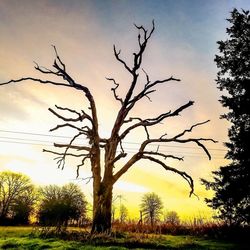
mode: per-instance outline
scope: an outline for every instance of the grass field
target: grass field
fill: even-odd
[[[199,237],[187,236],[156,235],[148,234],[138,234],[132,233],[124,234],[123,237],[105,237],[101,236],[87,241],[80,241],[64,240],[57,238],[40,238],[33,227],[0,227],[0,249],[28,249],[32,250],[45,249],[75,249],[79,250],[84,249],[153,249],[210,249],[218,250],[229,249],[250,249],[245,245],[214,240],[210,240]]]

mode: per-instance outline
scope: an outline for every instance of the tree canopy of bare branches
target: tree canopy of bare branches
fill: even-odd
[[[122,176],[136,163],[141,160],[147,160],[161,166],[166,170],[176,173],[186,180],[190,188],[190,195],[194,194],[194,185],[192,177],[185,172],[170,166],[166,163],[166,159],[175,159],[180,161],[184,158],[173,155],[169,155],[159,150],[151,151],[149,149],[151,144],[181,143],[179,144],[193,143],[202,149],[209,159],[212,159],[204,143],[210,141],[215,142],[213,139],[200,137],[202,138],[185,137],[189,134],[197,127],[206,124],[209,120],[197,123],[175,135],[170,137],[164,134],[158,138],[151,138],[149,128],[153,127],[158,124],[164,122],[169,118],[177,116],[182,112],[194,104],[194,102],[190,101],[173,110],[168,111],[157,116],[144,119],[139,117],[130,117],[130,112],[142,99],[146,98],[150,100],[150,95],[157,90],[159,85],[171,82],[178,82],[181,80],[172,76],[162,79],[152,80],[147,72],[142,68],[143,56],[149,41],[154,33],[155,25],[153,20],[152,28],[148,30],[143,26],[134,25],[138,32],[137,40],[138,44],[138,50],[133,53],[133,61],[131,66],[123,59],[121,51],[114,44],[113,52],[116,59],[123,67],[126,72],[131,76],[131,82],[127,85],[129,86],[124,96],[118,95],[119,83],[112,77],[106,78],[114,85],[111,89],[114,98],[120,106],[113,126],[109,138],[104,138],[100,136],[99,131],[96,102],[88,85],[77,82],[68,72],[65,64],[59,55],[54,45],[55,57],[54,63],[51,69],[35,64],[35,69],[43,74],[43,75],[57,77],[58,81],[30,77],[26,77],[10,80],[0,85],[17,83],[30,80],[42,84],[50,84],[77,90],[82,92],[89,103],[89,107],[85,108],[80,111],[58,106],[49,109],[50,112],[63,122],[50,130],[52,131],[59,130],[67,127],[74,129],[76,133],[69,142],[65,144],[55,143],[54,146],[63,151],[47,150],[43,151],[55,154],[58,166],[63,169],[68,156],[81,158],[81,162],[77,167],[77,176],[79,173],[79,168],[85,164],[88,159],[90,162],[93,181],[93,223],[92,232],[109,231],[111,228],[111,218],[112,194],[113,186],[118,180]],[[131,132],[138,129],[145,129],[145,139],[140,145],[138,150],[130,157],[123,148],[123,142]],[[76,139],[84,135],[89,141],[89,146],[81,146],[76,143]],[[140,74],[145,75],[145,81],[143,86],[139,91],[138,80]],[[101,149],[105,150],[103,163],[101,156]],[[121,159],[126,160],[125,164],[120,162]],[[124,164],[119,168],[114,168],[120,164]],[[80,121],[83,125],[81,126],[77,125]],[[66,116],[66,112],[71,115],[73,116]]]

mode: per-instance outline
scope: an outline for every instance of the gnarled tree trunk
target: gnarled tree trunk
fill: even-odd
[[[94,190],[94,202],[95,204],[93,208],[93,217],[92,228],[91,232],[93,233],[96,232],[101,233],[99,232],[104,232],[108,233],[111,231],[112,207],[112,195],[113,185],[108,183],[106,184],[101,183],[99,190]]]

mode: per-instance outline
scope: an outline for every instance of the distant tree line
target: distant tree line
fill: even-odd
[[[15,173],[8,171],[0,172],[0,225],[22,225],[29,224],[32,217],[42,226],[54,226],[59,230],[63,228],[66,228],[69,222],[77,222],[86,218],[87,206],[87,202],[83,193],[80,189],[78,185],[71,183],[65,185],[61,187],[56,185],[50,185],[42,187],[35,187],[27,176],[19,173]]]
[[[0,225],[27,225],[34,222],[44,227],[54,226],[57,230],[65,230],[69,224],[81,225],[89,221],[87,218],[87,202],[85,197],[79,186],[73,183],[66,184],[62,186],[54,185],[49,185],[41,187],[37,187],[31,183],[30,178],[20,173],[16,173],[8,171],[0,172]],[[139,205],[141,213],[141,223],[147,224],[153,227],[163,218],[163,222],[175,225],[179,224],[179,215],[174,211],[170,211],[164,214],[163,212],[163,203],[160,197],[154,193],[147,193],[143,195],[140,205]],[[119,202],[119,206],[115,207],[115,200],[113,203],[113,223],[117,222],[124,223],[128,221],[128,209],[121,201],[122,196],[118,194]]]

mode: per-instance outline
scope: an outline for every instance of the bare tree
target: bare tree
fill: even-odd
[[[1,85],[31,80],[38,83],[55,85],[74,89],[83,93],[87,99],[89,104],[88,111],[84,110],[78,111],[68,108],[57,106],[49,111],[64,122],[51,129],[51,132],[62,128],[69,127],[77,131],[76,135],[66,144],[55,143],[54,146],[64,150],[61,152],[46,150],[43,151],[57,155],[57,163],[60,168],[64,169],[65,161],[68,156],[81,157],[81,163],[77,167],[77,175],[78,177],[80,167],[85,164],[86,160],[90,159],[93,182],[93,219],[92,232],[109,231],[111,227],[112,191],[114,185],[122,175],[126,173],[134,164],[140,160],[147,160],[162,166],[165,170],[173,172],[183,177],[191,188],[190,195],[194,193],[194,188],[193,179],[187,173],[167,165],[164,160],[171,158],[181,161],[183,158],[163,153],[158,150],[154,151],[150,151],[148,146],[154,144],[173,143],[194,143],[201,147],[210,159],[211,157],[203,142],[210,141],[215,142],[214,140],[206,138],[185,138],[186,135],[198,126],[205,124],[210,121],[199,122],[170,138],[165,134],[158,138],[151,138],[148,129],[158,124],[163,122],[168,118],[177,116],[183,111],[195,103],[190,101],[175,109],[151,118],[129,117],[130,111],[144,98],[150,99],[150,95],[155,92],[158,85],[172,81],[177,82],[181,80],[171,77],[152,81],[147,73],[142,67],[143,56],[148,43],[155,29],[154,22],[152,27],[149,31],[142,26],[134,25],[138,32],[138,51],[133,53],[133,63],[131,66],[121,58],[121,50],[117,50],[116,46],[112,47],[116,59],[124,68],[131,77],[131,81],[127,91],[123,97],[118,95],[119,82],[112,78],[106,78],[114,85],[111,90],[115,99],[119,103],[120,107],[109,138],[104,138],[99,135],[98,118],[96,104],[92,93],[87,85],[76,82],[67,71],[66,66],[54,47],[56,57],[52,69],[45,68],[36,64],[34,68],[47,76],[51,75],[54,80],[43,80],[39,78],[25,77],[3,83]],[[123,143],[130,132],[141,128],[145,130],[146,138],[141,144],[137,152],[130,157],[124,152]],[[82,136],[86,136],[89,140],[89,146],[81,146],[76,144],[75,140]],[[145,84],[139,91],[138,78],[140,73],[145,74]],[[104,149],[104,161],[101,160],[101,149]],[[70,112],[72,116],[65,116],[63,112]],[[63,81],[54,81],[55,77],[61,78]],[[126,160],[126,164],[120,163],[122,158]],[[114,168],[119,164],[123,164],[121,168]],[[82,126],[76,125],[82,121]]]

